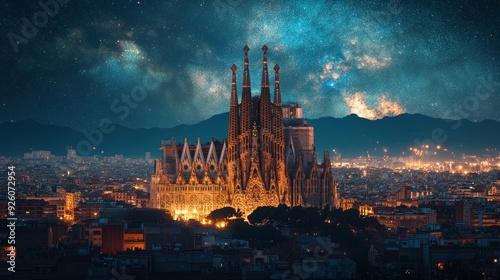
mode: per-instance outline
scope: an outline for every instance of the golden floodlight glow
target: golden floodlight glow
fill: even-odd
[[[217,228],[224,228],[226,226],[226,222],[222,221],[218,222],[215,224]]]
[[[201,222],[202,225],[211,225],[212,223],[212,221],[208,219],[204,218],[203,218]]]

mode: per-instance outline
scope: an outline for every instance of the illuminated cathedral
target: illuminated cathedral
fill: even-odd
[[[233,64],[231,68],[232,78],[230,101],[228,135],[227,140],[221,141],[212,140],[207,144],[202,144],[199,138],[196,145],[190,145],[187,139],[178,144],[174,138],[162,142],[162,158],[155,161],[155,169],[150,188],[150,207],[168,210],[175,218],[201,220],[213,210],[228,206],[238,209],[246,216],[259,206],[276,206],[280,204],[322,207],[335,204],[335,184],[330,165],[329,153],[325,151],[322,165],[318,164],[314,145],[309,143],[314,141],[313,128],[303,119],[289,119],[290,115],[284,116],[279,81],[279,65],[274,65],[274,94],[272,103],[267,61],[267,47],[263,46],[263,66],[260,96],[251,97],[251,89],[248,56],[249,47],[245,45],[241,104],[238,100],[236,73],[237,67]],[[301,141],[304,137],[310,141]]]

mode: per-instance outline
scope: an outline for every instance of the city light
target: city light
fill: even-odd
[[[227,224],[227,223],[223,221],[220,221],[218,222],[214,225],[218,228],[225,228]]]
[[[0,156],[0,209],[3,265],[16,274],[0,273],[18,279],[140,279],[144,278],[243,279],[500,279],[500,120],[498,116],[499,90],[500,2],[454,1],[382,1],[373,5],[357,1],[223,1],[126,1],[6,1],[5,35],[13,51],[2,51],[4,70],[0,108],[0,133],[4,139]]]

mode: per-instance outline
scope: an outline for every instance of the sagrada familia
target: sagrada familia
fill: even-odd
[[[263,46],[263,66],[260,96],[251,96],[251,89],[248,56],[249,47],[245,45],[244,50],[243,84],[240,104],[237,89],[236,74],[237,66],[232,65],[232,83],[230,99],[228,134],[226,141],[212,141],[203,145],[198,137],[197,145],[190,145],[187,138],[181,145],[174,139],[162,142],[163,157],[155,161],[155,169],[150,188],[150,207],[168,210],[177,219],[194,219],[201,220],[213,210],[228,206],[238,209],[246,216],[259,206],[276,206],[280,204],[322,207],[335,204],[336,194],[334,178],[331,171],[329,153],[324,151],[323,164],[318,164],[314,144],[314,129],[303,119],[292,116],[288,112],[284,117],[284,107],[281,96],[279,81],[279,65],[274,65],[274,94],[272,103],[268,71],[267,52],[268,48]]]

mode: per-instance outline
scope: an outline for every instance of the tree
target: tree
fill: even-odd
[[[233,238],[245,240],[248,240],[250,244],[250,247],[255,247],[259,249],[267,248],[271,248],[275,246],[279,243],[287,240],[287,238],[282,235],[281,232],[270,225],[257,226],[253,226],[240,219],[238,219],[229,221],[226,230],[232,234]]]
[[[254,225],[259,224],[267,224],[272,221],[275,215],[276,209],[275,207],[269,206],[259,206],[247,217],[249,222]]]
[[[233,217],[238,218],[242,217],[243,213],[238,209],[236,210],[235,208],[231,207],[222,207],[224,208],[217,209],[212,211],[207,217],[208,219],[216,222],[219,221],[224,221],[228,219]]]
[[[343,222],[345,222],[349,223],[359,218],[360,217],[360,213],[358,209],[350,208],[352,209],[345,210],[343,213]]]
[[[278,225],[283,225],[288,224],[288,215],[289,207],[284,204],[280,204],[278,207],[268,206],[260,206],[255,209],[249,216],[248,214],[248,219],[251,224],[271,224],[275,223]]]

